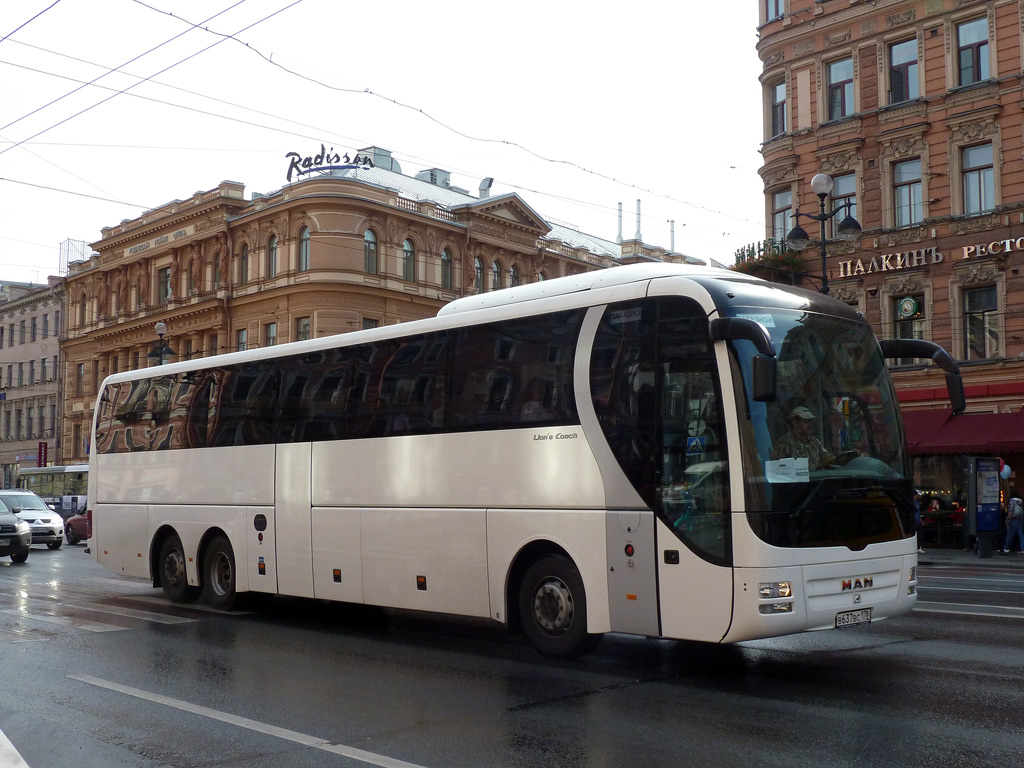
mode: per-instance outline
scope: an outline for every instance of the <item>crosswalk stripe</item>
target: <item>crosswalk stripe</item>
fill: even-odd
[[[124,607],[103,604],[91,602],[75,603],[73,607],[94,611],[165,624],[176,624],[194,622],[195,619],[151,612]]]
[[[64,616],[33,613],[20,608],[0,609],[0,613],[41,622],[59,625],[91,632],[103,632],[124,630],[128,627],[89,621],[70,616]]]

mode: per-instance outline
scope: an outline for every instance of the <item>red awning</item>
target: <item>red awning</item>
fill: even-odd
[[[902,415],[909,452],[913,455],[952,453],[993,454],[1024,452],[1024,411],[1008,413],[965,413],[954,415],[951,409],[934,409],[930,410],[903,411]]]

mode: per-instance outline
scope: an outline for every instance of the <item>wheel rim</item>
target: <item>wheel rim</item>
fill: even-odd
[[[552,577],[546,579],[539,584],[535,592],[533,607],[533,613],[536,624],[547,634],[551,636],[561,636],[571,627],[574,611],[574,604],[572,594],[566,584],[559,579]]]
[[[164,561],[164,576],[166,582],[170,587],[175,588],[183,584],[185,577],[185,566],[183,553],[178,549],[172,549],[167,555]]]
[[[225,553],[219,551],[214,554],[211,560],[210,570],[209,574],[210,578],[210,585],[215,594],[219,596],[223,596],[229,593],[233,582],[232,567],[230,560]]]

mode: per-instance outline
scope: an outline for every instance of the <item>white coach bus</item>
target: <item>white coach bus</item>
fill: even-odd
[[[113,572],[150,579],[178,603],[199,597],[227,610],[241,593],[269,593],[494,619],[522,629],[540,652],[556,656],[579,655],[608,631],[724,643],[869,622],[909,612],[916,601],[916,550],[911,481],[898,407],[884,357],[929,357],[946,369],[955,409],[964,408],[957,365],[936,345],[915,340],[879,342],[864,319],[840,301],[724,270],[651,264],[625,266],[463,298],[443,307],[437,318],[115,374],[104,381],[94,417],[89,492],[94,557]],[[796,440],[785,435],[794,412],[811,426]]]

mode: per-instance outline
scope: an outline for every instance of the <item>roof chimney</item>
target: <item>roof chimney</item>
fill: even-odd
[[[487,177],[482,180],[479,186],[479,198],[484,199],[489,198],[490,190],[494,180],[492,177]]]
[[[623,207],[620,201],[618,204],[618,233],[616,242],[621,244],[623,240],[622,234],[623,214]]]
[[[637,229],[634,238],[637,242],[638,241],[642,242],[641,225],[641,200],[637,198],[636,205],[636,213]]]

